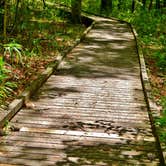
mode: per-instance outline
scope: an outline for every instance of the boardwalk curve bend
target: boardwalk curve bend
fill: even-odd
[[[61,64],[57,72],[51,76],[35,96],[31,100],[33,107],[23,107],[16,116],[11,121],[11,125],[19,128],[19,131],[12,131],[8,136],[1,137],[0,144],[0,165],[9,166],[15,165],[38,166],[51,166],[53,165],[62,166],[127,166],[131,165],[135,166],[139,165],[144,166],[144,165],[153,166],[159,165],[159,154],[153,134],[143,91],[140,75],[140,68],[135,39],[128,24],[111,19],[97,18],[96,23],[92,29],[81,43],[68,54],[66,58]]]

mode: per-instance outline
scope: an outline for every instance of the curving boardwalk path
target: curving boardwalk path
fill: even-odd
[[[8,136],[2,137],[0,143],[0,165],[4,165],[49,166],[55,165],[60,166],[125,166],[134,165],[132,166],[142,165],[155,166],[159,164],[159,157],[157,148],[152,131],[142,87],[140,75],[140,69],[135,40],[130,28],[126,23],[122,23],[118,21],[98,18],[94,27],[86,37],[84,41],[72,50],[65,61],[60,65],[60,69],[53,75],[48,80],[32,100],[34,106],[23,108],[11,121],[12,125],[19,127],[21,130],[11,132]]]

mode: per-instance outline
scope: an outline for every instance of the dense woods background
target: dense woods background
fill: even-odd
[[[72,44],[73,40],[82,33],[85,27],[82,23],[81,16],[81,12],[87,12],[93,14],[110,17],[115,17],[129,22],[137,29],[139,40],[139,45],[142,47],[146,62],[153,91],[153,99],[158,105],[160,109],[162,117],[155,122],[162,128],[166,127],[166,29],[165,25],[166,19],[166,0],[128,0],[124,1],[120,0],[21,0],[0,0],[0,82],[0,102],[2,106],[6,98],[13,98],[14,95],[18,95],[26,85],[27,81],[35,79],[36,73],[46,67],[49,63],[53,62],[58,54]],[[58,4],[64,5],[70,8],[72,14],[66,13],[62,10],[60,10]],[[161,138],[164,142],[166,139],[166,133],[161,131]]]

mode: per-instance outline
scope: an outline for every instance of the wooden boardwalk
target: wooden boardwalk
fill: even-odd
[[[144,165],[155,166],[159,164],[159,157],[155,139],[152,133],[147,107],[145,101],[141,82],[139,61],[136,48],[136,44],[133,34],[127,24],[112,20],[103,19],[99,19],[94,27],[86,37],[84,41],[75,48],[67,57],[60,66],[59,70],[53,75],[49,79],[32,100],[31,107],[22,108],[20,112],[12,119],[11,124],[19,129],[19,131],[13,131],[8,135],[1,138],[0,145],[0,165],[6,166],[13,165],[40,166],[50,166],[54,165],[61,166],[113,166]]]

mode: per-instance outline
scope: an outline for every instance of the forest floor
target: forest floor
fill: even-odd
[[[69,16],[54,8],[53,9],[48,7],[48,8],[40,10],[30,10],[29,13],[28,18],[24,18],[24,22],[20,25],[10,34],[8,34],[8,40],[9,46],[11,50],[15,47],[20,51],[21,57],[23,64],[19,63],[16,56],[17,52],[13,52],[7,51],[4,57],[5,61],[5,81],[11,83],[11,88],[6,86],[0,88],[0,100],[1,110],[5,109],[8,104],[25,89],[32,80],[36,79],[39,74],[50,65],[55,61],[57,56],[71,46],[72,46],[76,38],[79,38],[82,34],[86,27],[83,25],[73,25],[70,21]],[[2,56],[5,52],[1,49],[0,55]],[[18,43],[21,45],[22,49],[17,48]],[[15,58],[11,60],[12,56]],[[11,55],[13,53],[14,55]]]

